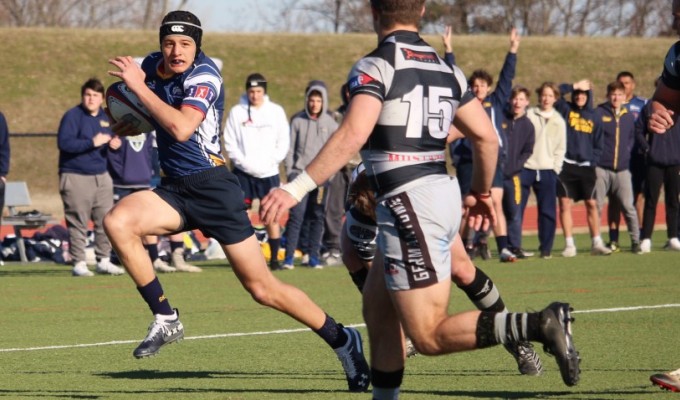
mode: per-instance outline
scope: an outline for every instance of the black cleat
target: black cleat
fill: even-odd
[[[364,356],[361,335],[355,328],[343,328],[348,337],[347,343],[343,346],[335,350],[338,358],[341,362],[346,375],[349,391],[354,392],[364,392],[368,391],[370,383],[370,369]]]
[[[544,350],[549,354],[554,356],[560,369],[561,375],[564,382],[567,386],[573,386],[577,384],[579,380],[580,368],[580,358],[573,342],[571,327],[573,320],[570,313],[573,309],[566,303],[554,302],[540,312],[540,327],[543,337]]]
[[[157,354],[162,346],[180,341],[184,336],[184,331],[182,323],[179,320],[179,313],[177,309],[174,310],[177,315],[177,319],[169,321],[154,320],[149,327],[147,336],[137,348],[133,352],[134,357],[141,358],[153,356]]]

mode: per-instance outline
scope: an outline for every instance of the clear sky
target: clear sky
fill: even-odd
[[[266,23],[265,18],[271,20],[278,14],[281,4],[281,0],[188,0],[185,9],[194,13],[198,16],[206,32],[265,32],[273,30]],[[179,1],[175,0],[174,5],[179,4]]]

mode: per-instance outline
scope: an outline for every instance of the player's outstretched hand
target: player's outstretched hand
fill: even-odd
[[[492,200],[490,196],[483,196],[471,194],[466,194],[463,202],[464,210],[464,220],[471,229],[485,231],[494,226],[496,222],[496,215]]]
[[[118,71],[108,71],[108,74],[123,80],[126,84],[133,92],[142,85],[145,85],[145,73],[141,68],[134,60],[131,56],[119,56],[107,61],[112,65],[118,68]]]
[[[288,192],[280,188],[274,188],[261,200],[260,209],[260,219],[264,224],[268,225],[274,222],[278,222],[284,214],[287,211],[299,202]]]

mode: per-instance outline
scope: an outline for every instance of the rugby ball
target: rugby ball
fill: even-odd
[[[148,111],[138,98],[127,86],[124,82],[120,81],[109,86],[106,91],[105,98],[109,114],[114,121],[112,122],[126,121],[132,124],[141,133],[146,133],[154,131],[153,120]]]

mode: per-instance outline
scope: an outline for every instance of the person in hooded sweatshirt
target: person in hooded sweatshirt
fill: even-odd
[[[255,199],[261,199],[273,188],[280,186],[279,166],[287,154],[290,144],[289,124],[283,108],[270,100],[267,94],[267,81],[261,73],[253,73],[247,77],[245,84],[246,93],[241,96],[239,103],[231,108],[224,130],[224,145],[236,176],[244,193],[246,207],[250,210]],[[275,222],[266,226],[271,257],[269,267],[274,270],[281,268],[277,257],[280,246],[281,230],[279,224]]]
[[[333,132],[337,129],[338,125],[334,118],[328,111],[328,97],[327,88],[324,82],[317,80],[313,80],[308,85],[305,91],[305,108],[292,117],[290,127],[290,146],[285,161],[287,176],[289,182],[299,175],[316,156]],[[326,193],[325,187],[321,186],[310,192],[294,207],[290,211],[286,227],[286,253],[282,269],[293,269],[294,254],[297,247],[303,222],[307,218],[309,225],[308,242],[309,266],[316,269],[322,268],[320,257],[320,249],[324,226]]]
[[[597,178],[596,169],[602,153],[604,142],[604,135],[600,124],[596,120],[596,114],[592,104],[592,95],[591,82],[587,80],[582,80],[572,84],[564,84],[560,85],[561,98],[555,103],[555,107],[565,120],[567,127],[567,148],[557,190],[559,201],[560,217],[566,241],[566,245],[562,255],[566,257],[576,257],[577,251],[573,236],[572,204],[580,200],[584,200],[586,208],[588,225],[592,241],[591,248],[591,255],[611,255],[611,250],[605,246],[600,234],[600,218],[597,203],[595,186]],[[563,96],[568,93],[572,93],[572,101],[568,102]]]

